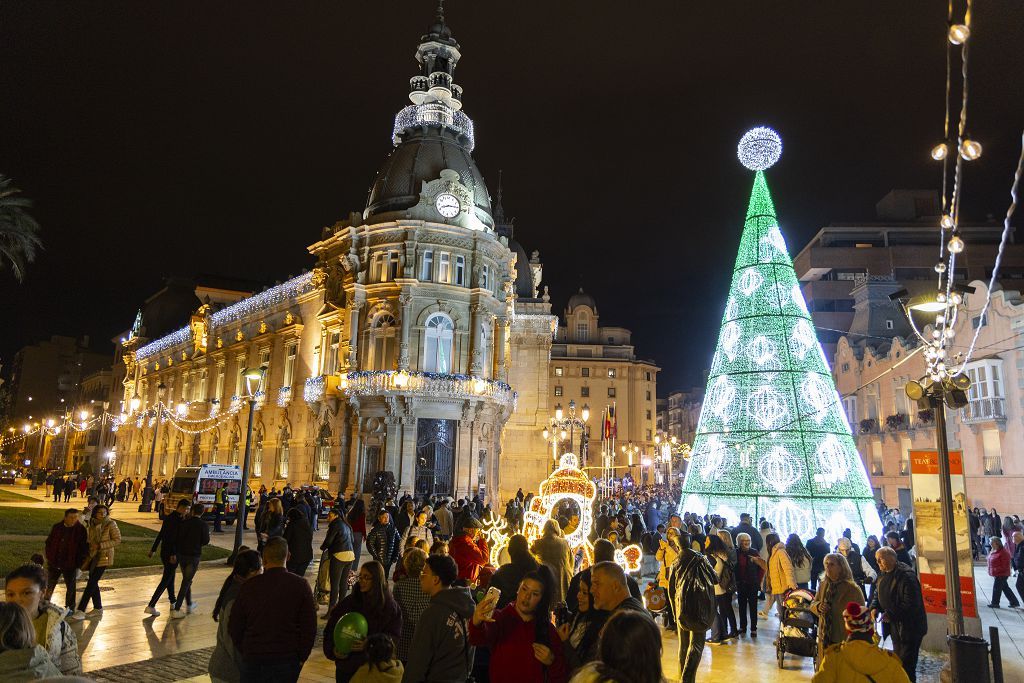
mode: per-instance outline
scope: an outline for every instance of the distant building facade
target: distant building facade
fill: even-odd
[[[861,277],[852,284],[856,310],[850,336],[839,339],[832,373],[877,498],[906,512],[912,507],[909,450],[936,448],[934,413],[929,410],[921,411],[903,390],[909,380],[917,380],[925,373],[925,362],[901,312],[887,297],[901,286],[890,279]],[[957,348],[966,348],[976,328],[979,332],[975,354],[965,369],[973,383],[968,393],[969,405],[961,410],[947,412],[947,429],[950,449],[962,449],[969,505],[1006,510],[1017,510],[1024,481],[1024,455],[1018,445],[1024,441],[1024,350],[1005,340],[1015,338],[1024,326],[1024,303],[1019,292],[994,290],[991,305],[983,320],[980,313],[986,297],[986,282],[973,281],[977,293],[966,296],[966,311],[957,321]],[[892,338],[884,339],[887,321],[893,321]]]
[[[836,224],[821,229],[792,260],[819,337],[828,360],[833,360],[838,339],[849,331],[854,315],[852,290],[857,276],[879,276],[892,278],[913,294],[929,291],[934,287],[937,255],[937,229],[940,211],[938,195],[934,191],[894,190],[876,204],[877,222],[854,224]],[[958,257],[956,280],[989,279],[1001,236],[1002,224],[962,225],[959,229],[970,248]],[[1006,287],[1015,287],[1015,281],[1024,281],[1024,247],[1011,241],[1004,253],[1000,280]]]
[[[638,358],[628,329],[602,325],[595,299],[581,289],[569,298],[564,314],[564,323],[559,325],[550,358],[550,399],[553,404],[567,407],[570,400],[575,400],[578,410],[588,404],[591,415],[591,461],[594,466],[599,466],[600,416],[607,405],[616,408],[617,444],[635,444],[645,453],[653,453],[656,430],[656,390],[659,368],[651,361]],[[616,456],[614,465],[623,466],[624,457],[620,451]]]
[[[704,389],[695,387],[685,391],[674,391],[669,393],[667,399],[665,434],[669,437],[674,437],[681,443],[692,444],[698,423],[703,400]]]

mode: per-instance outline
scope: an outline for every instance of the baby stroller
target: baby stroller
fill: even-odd
[[[776,643],[778,667],[783,669],[786,654],[814,658],[814,668],[817,669],[818,640],[818,617],[810,608],[815,596],[809,591],[804,589],[798,589],[788,593],[781,606],[781,615],[780,633]]]

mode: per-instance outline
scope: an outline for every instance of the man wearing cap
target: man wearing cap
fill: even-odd
[[[849,602],[846,606],[843,615],[847,638],[844,642],[830,646],[825,650],[820,669],[813,677],[812,683],[841,683],[847,681],[873,681],[877,683],[908,683],[909,679],[900,659],[894,653],[881,649],[874,644],[874,624],[871,612],[857,602]]]
[[[457,524],[459,530],[449,544],[449,554],[458,566],[458,578],[466,580],[470,585],[477,581],[480,568],[487,564],[489,560],[489,553],[486,541],[482,534],[482,523],[468,513],[463,513],[460,517]]]

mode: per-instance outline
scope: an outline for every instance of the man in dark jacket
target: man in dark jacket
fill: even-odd
[[[473,616],[475,604],[468,588],[452,587],[458,576],[458,569],[454,561],[448,556],[435,555],[427,558],[419,580],[421,590],[430,597],[430,601],[420,616],[410,645],[409,656],[401,683],[464,683],[472,668],[473,649],[469,646],[467,620]]]
[[[880,612],[883,621],[888,623],[893,642],[893,651],[900,659],[911,682],[916,681],[916,670],[921,642],[927,631],[927,621],[920,582],[914,569],[906,564],[897,561],[897,552],[889,547],[881,547],[875,555],[881,572],[870,605],[876,619]]]
[[[181,618],[195,609],[198,603],[192,601],[190,587],[198,568],[201,557],[202,547],[210,543],[210,530],[203,518],[206,507],[202,504],[195,504],[186,518],[179,524],[175,543],[176,555],[171,557],[181,567],[182,581],[174,607],[171,613],[171,618]],[[186,604],[186,610],[182,610],[182,604]]]
[[[288,556],[287,542],[281,536],[268,539],[263,551],[264,573],[253,577],[243,583],[230,612],[228,630],[231,639],[241,655],[240,683],[262,683],[266,681],[297,681],[304,663],[308,658],[313,647],[316,633],[316,607],[308,581],[285,570]]]
[[[831,552],[830,546],[829,542],[825,539],[825,528],[817,527],[815,537],[806,541],[806,548],[812,559],[811,565],[810,588],[812,591],[816,590],[820,576],[824,570],[823,561],[825,556]]]
[[[83,525],[79,523],[79,510],[71,507],[65,511],[63,520],[53,526],[45,542],[45,555],[47,564],[48,576],[45,600],[50,601],[58,581],[63,578],[66,588],[65,606],[75,610],[76,586],[76,573],[88,553],[87,531]]]
[[[326,536],[319,549],[327,552],[329,558],[330,596],[328,612],[332,609],[337,602],[345,597],[348,591],[347,576],[354,560],[353,537],[352,529],[344,518],[340,516],[338,507],[333,507],[328,514],[328,526]]]
[[[175,574],[178,566],[176,545],[179,529],[189,510],[189,501],[184,498],[179,500],[176,509],[166,516],[149,552],[150,558],[160,547],[160,556],[163,566],[163,576],[144,612],[158,617],[161,613],[155,608],[162,593],[166,589],[172,608],[176,602],[175,593]]]
[[[289,558],[286,566],[288,571],[303,577],[313,559],[312,540],[312,530],[307,517],[296,504],[288,513],[288,522],[285,528],[283,536],[288,543],[289,551]]]
[[[578,601],[579,587],[581,580],[590,585],[591,581],[591,568],[589,567],[574,575],[571,579],[565,601],[571,613],[575,613],[579,611]],[[593,552],[594,564],[607,561],[614,561],[615,546],[606,539],[598,539],[594,544]],[[629,594],[640,601],[642,594],[636,581],[632,576],[626,575]]]
[[[732,538],[735,546],[737,543],[737,536],[741,533],[746,533],[750,538],[752,547],[759,553],[761,551],[763,540],[758,531],[751,523],[751,517],[749,513],[742,513],[740,516],[740,522],[731,531]]]
[[[1024,601],[1024,533],[1016,530],[1013,534],[1013,540],[1015,544],[1015,551],[1012,560],[1012,567],[1017,572],[1015,586],[1018,593],[1021,597],[1022,604]]]
[[[625,572],[620,565],[612,561],[605,561],[594,564],[591,573],[590,591],[595,609],[606,610],[612,614],[625,610],[634,610],[650,616],[641,599],[631,596]]]
[[[675,611],[679,641],[678,656],[681,674],[681,683],[694,683],[706,641],[706,632],[712,623],[706,623],[704,628],[690,629],[692,615],[688,614],[680,598],[683,591],[685,581],[698,581],[707,590],[709,603],[713,606],[715,601],[712,586],[718,583],[717,574],[705,556],[692,550],[690,536],[684,533],[680,540],[681,550],[672,569],[669,590],[669,599],[676,603]]]

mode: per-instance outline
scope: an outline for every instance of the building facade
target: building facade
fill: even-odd
[[[610,406],[615,408],[616,444],[638,447],[643,454],[653,454],[656,434],[656,386],[659,369],[653,362],[637,358],[629,329],[601,325],[596,300],[581,289],[569,298],[564,314],[564,323],[559,325],[551,353],[549,373],[550,397],[554,405],[567,407],[571,399],[580,407],[589,406],[592,426],[590,452],[592,464],[596,466],[601,462],[596,459],[600,443],[600,419],[603,410]],[[621,450],[615,454],[612,465],[619,468],[630,463]]]
[[[877,499],[906,511],[912,506],[909,450],[937,448],[933,410],[922,410],[906,396],[904,388],[909,380],[918,380],[925,374],[925,361],[901,314],[888,300],[888,294],[901,287],[890,279],[871,280],[863,277],[854,282],[858,320],[851,330],[858,332],[838,341],[833,373]],[[977,330],[976,350],[965,370],[973,382],[968,392],[969,405],[961,410],[947,410],[947,434],[950,449],[962,449],[969,505],[1013,511],[1019,506],[1019,493],[1024,483],[1024,456],[1015,445],[1024,441],[1024,351],[1013,341],[1024,326],[1024,305],[1019,292],[995,289],[988,312],[981,317],[987,290],[986,282],[973,281],[976,292],[966,297],[966,310],[956,321],[956,348],[965,350]],[[892,321],[898,335],[883,339],[887,321]]]
[[[440,12],[415,52],[421,72],[410,80],[410,104],[395,117],[392,151],[373,180],[366,208],[327,228],[308,249],[317,265],[309,272],[250,297],[196,300],[186,325],[159,337],[147,336],[146,310],[123,344],[123,418],[117,429],[117,473],[145,475],[152,452],[156,478],[169,477],[182,464],[241,463],[249,406],[243,368],[265,368],[264,380],[256,398],[252,447],[252,484],[316,483],[347,493],[370,492],[377,471],[393,471],[401,490],[418,494],[501,495],[545,476],[547,460],[541,429],[551,409],[547,370],[556,323],[546,294],[537,296],[543,266],[515,241],[498,199],[494,204],[473,157],[473,123],[462,111],[462,88],[452,81],[461,52]],[[623,376],[622,388],[650,381]]]
[[[675,437],[681,443],[692,444],[699,419],[704,393],[703,388],[695,387],[685,391],[674,391],[669,393],[667,397],[664,432],[667,437]]]
[[[937,240],[936,232],[941,211],[937,193],[930,191],[894,190],[876,204],[877,221],[872,223],[838,224],[822,228],[794,258],[794,266],[826,357],[832,362],[839,337],[848,332],[854,316],[853,287],[858,276],[890,277],[897,281],[914,296],[934,289]],[[956,279],[962,281],[990,278],[1001,236],[1002,224],[962,225],[958,229],[971,248],[958,257]],[[1020,287],[1019,281],[1024,278],[1024,246],[1013,243],[1012,238],[1003,255],[1001,282],[1008,287]]]

